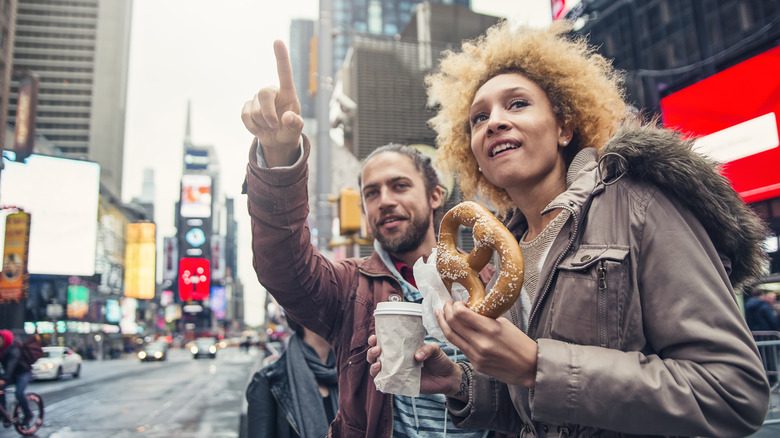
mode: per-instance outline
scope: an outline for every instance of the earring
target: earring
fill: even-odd
[[[568,142],[564,140],[562,143],[562,147],[563,146],[565,147],[568,143]]]
[[[480,172],[481,174],[482,170],[481,167],[478,167],[478,172]]]

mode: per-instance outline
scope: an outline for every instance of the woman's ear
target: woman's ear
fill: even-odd
[[[558,143],[559,147],[566,147],[570,143],[573,136],[573,130],[567,126],[560,126],[559,130]]]

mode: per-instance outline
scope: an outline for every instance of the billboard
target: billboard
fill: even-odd
[[[776,47],[665,97],[660,102],[665,126],[695,136],[705,136],[696,142],[695,149],[723,163],[721,173],[730,180],[734,188],[746,202],[750,203],[780,196],[780,174],[777,170],[777,165],[780,161],[780,147],[778,121],[780,110],[780,75],[775,73],[780,62],[780,47]]]
[[[211,288],[211,294],[209,302],[210,304],[210,308],[213,312],[215,319],[220,320],[224,320],[226,316],[226,292],[224,286],[216,286]]]
[[[24,212],[16,212],[8,215],[6,219],[5,236],[2,264],[2,273],[0,277],[0,303],[9,301],[17,302],[26,296],[28,285],[27,263],[28,257],[30,222],[30,215]]]
[[[163,240],[163,255],[162,278],[165,281],[172,281],[176,279],[178,271],[177,267],[178,259],[178,239],[174,237],[165,237]]]
[[[179,256],[180,257],[210,258],[210,254],[212,231],[212,227],[211,218],[181,218],[179,233],[181,238]]]
[[[207,218],[211,217],[212,198],[212,180],[210,176],[199,174],[183,174],[181,182],[180,216],[183,218]]]
[[[33,154],[26,159],[26,163],[5,162],[0,187],[0,197],[4,206],[17,206],[31,214],[28,272],[32,274],[91,276],[95,274],[99,183],[100,169],[98,163]],[[0,247],[4,247],[5,225],[5,216],[11,212],[5,208],[0,215]]]
[[[89,301],[89,289],[83,285],[72,284],[68,286],[67,316],[70,319],[82,320],[87,316]]]
[[[152,223],[129,223],[127,227],[126,238],[127,236],[125,266],[125,296],[130,298],[145,299],[153,299],[155,294],[156,266],[155,257],[156,253],[155,232],[157,227]]]
[[[212,280],[223,280],[226,274],[225,263],[225,237],[220,235],[213,235],[211,238],[211,246],[210,255],[212,276]]]
[[[184,157],[185,171],[194,170],[207,170],[209,163],[209,157],[208,150],[204,149],[186,148]]]
[[[208,259],[200,258],[182,258],[179,262],[179,290],[180,298],[184,303],[190,300],[197,301],[203,300],[209,297],[210,279],[210,264]]]

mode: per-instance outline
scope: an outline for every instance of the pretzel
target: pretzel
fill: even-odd
[[[469,293],[468,307],[479,314],[496,319],[510,309],[519,296],[524,278],[524,264],[522,254],[514,237],[498,219],[482,205],[470,200],[457,205],[445,214],[440,225],[436,266],[447,290],[452,294],[452,283],[460,283]],[[500,258],[500,274],[493,288],[487,294],[479,277],[479,273],[491,259],[495,249]],[[459,253],[456,246],[459,225],[473,229],[474,249],[468,254]]]

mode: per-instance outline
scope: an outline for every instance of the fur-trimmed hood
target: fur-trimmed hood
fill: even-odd
[[[767,257],[762,245],[768,233],[766,226],[751,209],[747,206],[733,189],[729,181],[717,172],[718,164],[692,150],[693,140],[683,140],[677,132],[648,125],[641,125],[632,123],[620,128],[599,152],[602,178],[608,182],[624,174],[634,179],[649,181],[658,186],[667,196],[676,198],[691,209],[702,223],[717,249],[731,260],[732,268],[729,279],[736,289],[764,274]]]

